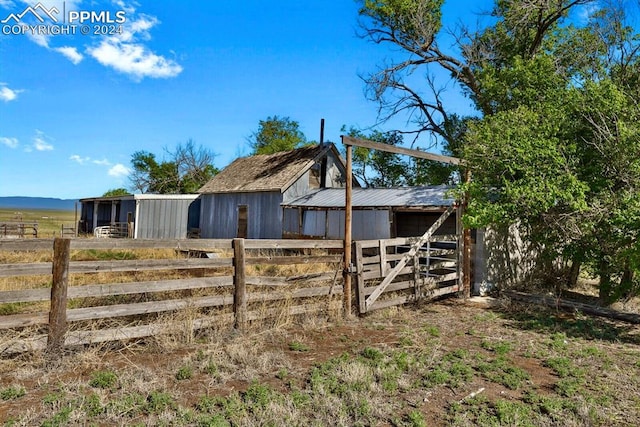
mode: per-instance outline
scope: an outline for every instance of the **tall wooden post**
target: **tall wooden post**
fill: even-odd
[[[465,298],[469,298],[471,294],[471,230],[467,227],[463,227],[463,285],[464,291],[463,295]],[[464,195],[463,207],[462,211],[465,215],[468,205],[469,193]],[[465,171],[465,183],[469,184],[471,180],[471,171],[467,168]]]
[[[343,293],[344,299],[344,316],[348,318],[351,317],[352,295],[351,297],[352,279],[351,275],[352,253],[352,180],[352,145],[346,145],[346,185],[345,208],[345,222],[344,245],[344,271],[343,269],[344,285]]]
[[[64,347],[65,336],[67,329],[67,296],[69,269],[70,253],[70,239],[59,238],[55,238],[52,270],[52,282],[50,306],[49,319],[49,326],[46,352],[51,356],[60,355]]]
[[[233,278],[234,286],[234,299],[233,303],[234,317],[234,328],[241,331],[245,331],[246,327],[246,313],[247,307],[246,284],[245,261],[245,256],[244,239],[240,238],[237,238],[232,240],[234,255],[233,261],[234,269],[234,274]]]

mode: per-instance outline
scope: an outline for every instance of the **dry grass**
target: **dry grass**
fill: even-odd
[[[357,321],[341,321],[341,298],[324,296],[308,300],[323,307],[318,313],[292,316],[288,311],[299,303],[291,299],[251,303],[248,310],[265,315],[266,319],[250,321],[244,334],[232,329],[231,308],[201,310],[191,307],[178,312],[142,317],[74,323],[72,328],[83,330],[130,327],[137,322],[162,324],[164,333],[143,339],[100,344],[69,350],[61,359],[53,361],[38,351],[0,359],[0,424],[17,425],[375,425],[417,426],[424,425],[604,426],[640,425],[640,331],[637,327],[581,316],[504,303],[497,309],[488,310],[453,300],[410,307],[382,310]],[[76,275],[70,279],[77,285],[99,282],[166,279],[164,272]],[[270,267],[258,266],[251,275],[295,276],[323,272],[336,273],[336,264],[319,267],[297,266]],[[249,286],[251,292],[286,292],[311,285],[303,280],[271,288]],[[17,337],[13,334],[0,334],[0,348]],[[205,329],[194,327],[203,319],[210,320]],[[91,304],[112,303],[116,300],[94,299]],[[184,296],[180,293],[162,294],[161,298]],[[209,291],[192,291],[191,296],[202,295]],[[202,271],[176,274],[216,274]],[[24,330],[21,334],[32,334],[44,331]],[[481,389],[476,397],[467,397]]]
[[[0,360],[0,393],[7,398],[0,403],[0,421],[12,425],[289,425],[359,425],[434,426],[501,425],[524,426],[623,426],[640,424],[640,363],[640,342],[637,327],[509,304],[493,311],[451,300],[417,307],[384,310],[354,322],[326,322],[291,319],[272,329],[251,329],[245,334],[236,333],[227,323],[186,337],[178,332],[135,342],[86,347],[66,354],[54,368],[39,352]],[[176,331],[185,328],[186,319],[175,319]],[[467,396],[481,389],[475,398]]]
[[[2,208],[0,211],[0,222],[5,221],[31,223],[38,223],[38,238],[48,238],[60,236],[62,225],[71,226],[75,223],[75,213],[73,210],[69,211],[28,209],[14,209]]]
[[[200,334],[199,330],[204,326],[209,332],[228,328],[233,319],[230,306],[217,308],[201,308],[191,307],[173,312],[154,313],[109,319],[73,322],[70,326],[70,331],[96,331],[108,329],[112,330],[146,324],[161,324],[164,333],[150,338],[144,341],[167,348],[177,348],[185,344],[192,344]],[[233,269],[225,267],[212,269],[154,271],[71,274],[68,281],[72,287],[105,283],[129,283],[211,276],[230,276]],[[69,300],[68,305],[70,309],[179,299],[183,300],[208,296],[231,296],[232,291],[229,287],[209,288],[75,299]],[[288,297],[283,300],[250,303],[248,308],[251,315],[260,319],[251,321],[248,327],[254,330],[279,328],[291,324],[293,317],[289,312],[292,306],[300,303]],[[186,254],[170,249],[155,250],[141,249],[100,251],[94,250],[72,251],[72,260],[79,261],[134,259],[181,259]],[[248,274],[270,275],[275,277],[300,276],[327,271],[338,271],[334,264],[318,265],[299,264],[265,268],[259,265]],[[51,276],[23,276],[19,277],[0,278],[0,290],[21,290],[51,287]],[[45,302],[0,304],[0,315],[14,314],[46,313],[50,303]],[[46,333],[46,328],[31,328],[27,330],[0,330],[0,348],[8,348],[10,344],[31,336]],[[2,263],[13,263],[50,262],[50,251],[22,253],[18,255],[0,252]],[[318,297],[307,299],[307,303],[319,302],[323,321],[340,315],[340,298]],[[265,293],[271,290],[280,293],[291,294],[295,289],[315,285],[304,281],[293,281],[284,286],[269,287],[259,286],[249,286],[249,292]],[[318,316],[303,316],[310,322]],[[219,251],[221,256],[232,256],[227,252]]]

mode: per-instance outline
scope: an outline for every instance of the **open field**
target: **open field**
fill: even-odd
[[[0,208],[0,222],[7,221],[13,222],[38,223],[38,237],[43,238],[59,237],[61,232],[62,225],[69,227],[75,223],[75,213],[73,210],[69,211],[53,210],[24,209]]]
[[[203,426],[250,425],[291,425],[500,426],[640,426],[640,327],[534,307],[501,304],[492,308],[453,298],[439,302],[384,310],[358,320],[329,322],[324,319],[280,319],[268,329],[254,329],[243,335],[224,329],[204,331],[194,342],[185,342],[178,332],[138,342],[73,350],[61,360],[48,361],[40,354],[27,354],[0,361],[0,421],[6,425],[187,425]]]

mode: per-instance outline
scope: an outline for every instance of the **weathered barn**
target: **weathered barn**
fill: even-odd
[[[385,188],[354,188],[352,195],[352,240],[387,239],[397,237],[410,237],[422,235],[438,218],[447,208],[454,205],[456,201],[448,194],[452,187],[442,186],[427,187]],[[344,239],[345,203],[345,191],[340,189],[321,189],[297,198],[283,204],[283,236],[292,237],[339,239]],[[438,231],[438,234],[456,234],[457,216],[452,214]]]
[[[186,238],[191,230],[198,229],[200,210],[200,200],[198,194],[182,195],[138,194],[133,195],[87,198],[81,199],[81,215],[79,227],[80,232],[93,233],[100,227],[110,227],[116,230],[121,230],[124,237],[162,239]]]
[[[200,230],[202,238],[232,238],[237,237],[258,238],[282,238],[283,220],[281,205],[317,189],[326,188],[344,187],[346,171],[343,161],[333,144],[324,144],[268,155],[259,155],[237,159],[218,174],[200,189],[202,199],[200,221]]]

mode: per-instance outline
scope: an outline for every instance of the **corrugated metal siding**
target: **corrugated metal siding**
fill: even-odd
[[[303,212],[303,235],[316,237],[320,236],[330,239],[344,239],[345,214],[344,210],[308,210]],[[354,210],[352,213],[352,239],[357,240],[382,239],[391,237],[389,218],[389,211],[384,210]]]
[[[201,215],[200,225],[202,238],[235,238],[237,233],[238,205],[247,205],[248,215],[248,238],[281,238],[283,225],[282,218],[282,209],[280,205],[282,201],[282,194],[278,192],[261,192],[257,193],[236,193],[208,194],[202,196]]]
[[[81,232],[92,232],[92,226],[94,206],[93,202],[81,202],[81,215],[80,217],[82,224]]]
[[[190,200],[179,200],[143,199],[138,201],[139,205],[138,217],[136,219],[136,238],[143,238],[166,239],[182,238],[186,238],[187,233],[189,205],[194,201]]]
[[[103,226],[111,224],[111,212],[112,206],[111,202],[107,203],[102,203],[98,204],[97,211],[97,226]],[[90,222],[92,223],[93,219],[91,217]]]
[[[283,209],[283,231],[290,233],[299,233],[299,214],[297,208],[290,209]]]
[[[326,219],[326,211],[315,210],[311,210],[303,213],[303,228],[302,232],[304,236],[320,237],[325,237]]]
[[[128,213],[132,213],[132,217],[135,221],[135,200],[124,200],[120,202],[119,218],[118,216],[117,222],[123,222],[123,223],[127,222],[128,217]]]

